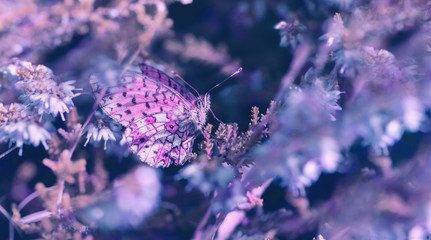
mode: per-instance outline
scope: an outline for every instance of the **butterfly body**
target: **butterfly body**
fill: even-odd
[[[159,167],[166,167],[171,164],[182,165],[189,159],[196,136],[203,128],[206,122],[206,116],[210,106],[209,94],[196,97],[186,88],[162,72],[149,66],[141,64],[142,74],[134,73],[127,73],[121,78],[120,83],[113,86],[108,86],[107,90],[101,101],[101,107],[106,114],[126,128],[124,135],[132,151],[139,156],[140,160],[152,166]],[[92,76],[90,82],[96,96],[102,93],[103,84]]]

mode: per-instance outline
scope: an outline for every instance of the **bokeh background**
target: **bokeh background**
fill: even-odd
[[[431,86],[429,80],[431,3],[420,0],[391,1],[317,0],[290,1],[254,0],[245,1],[159,0],[67,0],[61,1],[5,0],[0,2],[1,124],[0,128],[1,152],[17,147],[0,159],[0,204],[3,215],[0,219],[0,239],[193,239],[401,239],[426,239],[431,231],[429,125]],[[139,71],[137,64],[142,61],[168,73],[174,70],[202,94],[242,67],[243,71],[211,92],[211,108],[219,119],[230,126],[223,130],[211,115],[207,122],[213,125],[213,157],[207,155],[208,144],[199,135],[195,144],[196,159],[185,165],[159,169],[151,168],[140,162],[121,140],[121,128],[100,111],[93,113],[95,100],[89,82],[91,74],[107,82],[117,82],[123,71]],[[44,93],[64,103],[67,110],[54,111],[52,104],[41,112],[33,110],[44,103],[30,98]],[[49,132],[46,143],[25,135],[22,147],[16,141],[34,123]],[[29,80],[46,84],[47,75],[65,96],[29,85]],[[11,103],[23,104],[26,115],[14,119]],[[253,122],[254,105],[267,116]],[[73,94],[66,92],[61,84],[73,79]],[[90,121],[79,140],[74,138],[88,117]],[[64,155],[77,142],[71,159]],[[20,120],[25,122],[21,130],[14,130]],[[54,169],[60,162],[66,170]],[[72,103],[64,101],[68,96],[74,99]],[[28,130],[36,136],[42,132]],[[33,219],[24,217],[35,214]]]

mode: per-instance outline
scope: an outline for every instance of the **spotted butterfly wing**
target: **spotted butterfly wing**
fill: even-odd
[[[193,103],[197,100],[195,96],[186,88],[168,76],[164,73],[157,69],[142,63],[139,66],[141,70],[142,74],[148,77],[161,82],[163,85],[168,86],[178,93],[186,100],[189,102]]]
[[[100,103],[102,110],[113,119],[126,127],[125,138],[131,149],[143,162],[156,167],[167,167],[172,163],[176,165],[182,165],[187,161],[192,150],[193,144],[197,131],[201,130],[206,121],[206,114],[209,108],[209,100],[207,96],[197,98],[187,89],[171,78],[158,70],[147,65],[141,64],[142,74],[134,73],[126,73],[115,86],[109,86]],[[96,96],[100,95],[104,85],[93,76],[90,81]]]

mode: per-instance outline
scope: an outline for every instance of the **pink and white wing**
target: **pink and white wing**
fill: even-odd
[[[131,150],[139,156],[142,161],[152,166],[160,167],[167,167],[172,163],[178,165],[184,164],[187,160],[192,150],[193,144],[195,137],[196,126],[189,118],[190,109],[194,108],[193,101],[197,100],[189,91],[159,71],[157,74],[158,79],[154,79],[156,73],[153,68],[148,68],[153,71],[151,76],[147,76],[133,73],[128,73],[121,79],[119,84],[114,86],[108,86],[105,94],[102,98],[100,104],[103,111],[113,119],[126,127],[125,136]],[[95,78],[89,79],[96,97],[100,94],[103,88],[103,84]],[[181,87],[183,95],[165,84],[168,80],[178,89]]]
[[[126,73],[121,79],[118,85],[112,86],[108,86],[106,91],[100,103],[100,105],[104,112],[116,121],[126,127],[130,125],[134,121],[140,118],[162,112],[167,112],[174,111],[185,112],[187,108],[193,107],[191,103],[186,100],[173,90],[162,83],[146,76],[134,73]],[[97,78],[93,77],[90,80],[91,85],[96,96],[100,95],[104,86]]]
[[[125,137],[132,151],[139,156],[142,161],[152,166],[159,167],[167,167],[171,164],[180,165],[184,164],[187,160],[192,150],[193,144],[195,137],[195,126],[186,116],[168,112],[169,113],[158,113],[135,121],[125,130]]]
[[[184,86],[180,84],[175,80],[171,78],[167,75],[161,71],[148,65],[141,63],[139,66],[143,75],[147,76],[161,82],[165,85],[168,86],[174,90],[178,93],[186,100],[192,102],[196,100],[196,97]]]

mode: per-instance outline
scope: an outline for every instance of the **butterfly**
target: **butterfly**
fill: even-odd
[[[104,113],[125,127],[124,136],[132,152],[139,156],[141,161],[155,167],[167,167],[172,164],[183,165],[190,157],[195,139],[198,133],[202,132],[207,119],[207,113],[210,109],[210,98],[209,94],[195,96],[188,89],[166,74],[153,67],[143,64],[139,64],[142,73],[127,72],[121,78],[118,84],[109,87],[101,99],[100,105]],[[96,77],[92,76],[90,82],[96,97],[101,94],[104,86]]]

